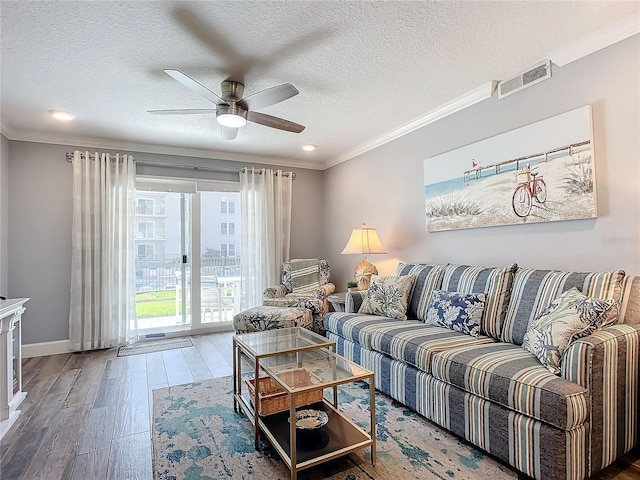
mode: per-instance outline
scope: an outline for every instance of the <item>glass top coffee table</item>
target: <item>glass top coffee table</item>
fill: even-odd
[[[305,328],[299,327],[283,328],[257,332],[236,334],[233,338],[234,409],[237,413],[239,406],[239,401],[242,396],[242,356],[251,362],[255,378],[259,376],[254,372],[260,372],[260,362],[262,358],[289,352],[297,352],[309,349],[329,348],[335,352],[335,342],[328,339]],[[256,427],[259,414],[258,409],[254,413],[254,422],[255,446],[258,447],[258,431]],[[257,400],[258,391],[254,393]]]
[[[308,331],[300,331],[295,328],[238,335],[234,336],[234,407],[244,412],[253,424],[256,449],[260,431],[265,436],[290,469],[292,480],[297,479],[297,472],[350,453],[361,448],[371,447],[371,461],[375,465],[376,452],[375,441],[375,402],[374,373],[336,354],[334,342]],[[365,379],[369,384],[370,430],[366,432],[340,411],[337,392],[337,386]],[[254,362],[254,378],[247,381],[248,391],[243,392],[242,362],[244,357]],[[331,401],[323,396],[326,388],[332,390]],[[311,428],[302,428],[309,418],[311,416]],[[298,428],[296,428],[296,413],[306,418],[298,418]]]

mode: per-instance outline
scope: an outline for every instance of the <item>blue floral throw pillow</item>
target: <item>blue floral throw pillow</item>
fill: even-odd
[[[359,309],[358,313],[362,313],[378,315],[404,320],[408,319],[406,315],[408,299],[415,277],[411,275],[397,277],[372,275],[370,284]]]
[[[560,367],[563,354],[571,342],[579,338],[589,335],[602,326],[607,318],[607,313],[614,303],[612,300],[602,300],[588,297],[575,288],[566,291],[556,299],[537,316],[530,324],[524,338],[522,347],[535,355],[548,370],[557,375],[561,373]]]
[[[480,334],[480,328],[481,320],[484,309],[486,295],[481,293],[464,294],[456,292],[448,292],[441,290],[434,290],[431,297],[431,304],[428,310],[425,323],[435,325],[446,327],[451,329],[471,336],[476,337]]]

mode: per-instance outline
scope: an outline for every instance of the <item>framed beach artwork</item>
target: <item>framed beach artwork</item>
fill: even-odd
[[[424,161],[424,184],[426,227],[429,232],[493,226],[594,218],[597,214],[591,107],[587,105],[560,115],[510,131],[458,149],[432,157]]]

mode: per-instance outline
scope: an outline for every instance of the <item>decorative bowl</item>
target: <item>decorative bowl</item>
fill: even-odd
[[[327,424],[329,419],[327,413],[323,412],[325,411],[310,409],[296,411],[296,429],[304,431],[312,431],[317,430],[323,427]]]

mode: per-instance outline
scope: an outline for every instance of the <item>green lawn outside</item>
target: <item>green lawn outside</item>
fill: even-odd
[[[136,293],[136,310],[137,318],[171,317],[181,313],[181,304],[178,305],[178,311],[176,312],[176,291],[153,291],[151,292]],[[231,304],[223,308],[229,312],[234,308]],[[229,290],[226,294],[228,295],[232,292]]]
[[[176,316],[176,291],[155,291],[153,292],[136,293],[136,313],[138,318],[165,317]]]

